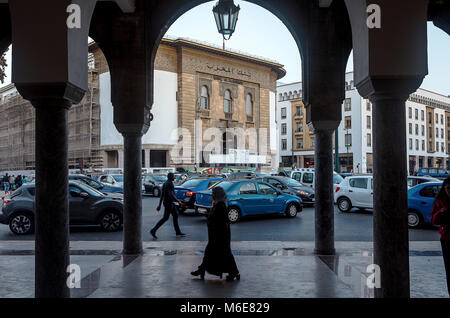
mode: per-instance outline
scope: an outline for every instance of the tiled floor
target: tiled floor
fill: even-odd
[[[124,257],[120,254],[121,242],[71,242],[71,263],[80,265],[81,271],[81,289],[72,289],[72,297],[115,297],[218,298],[266,297],[285,298],[373,297],[373,289],[367,288],[367,266],[372,263],[372,243],[336,242],[337,256],[317,256],[312,253],[314,246],[314,242],[233,242],[232,247],[241,275],[241,280],[228,283],[218,277],[206,274],[205,282],[189,274],[201,263],[205,242],[172,242],[156,241],[144,243],[145,254],[141,256]],[[0,297],[34,297],[34,258],[33,254],[34,242],[0,242]],[[449,297],[446,289],[444,268],[439,242],[411,242],[410,249],[411,297]]]

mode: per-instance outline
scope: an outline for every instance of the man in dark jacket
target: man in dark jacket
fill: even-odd
[[[3,178],[3,183],[4,191],[5,193],[9,191],[10,190],[10,186],[8,173],[6,173],[6,174]]]
[[[160,211],[162,202],[164,205],[164,215],[162,219],[156,224],[154,228],[150,230],[150,234],[157,240],[156,232],[169,218],[172,214],[174,227],[177,236],[186,236],[181,231],[178,224],[178,216],[177,209],[174,202],[182,203],[174,196],[174,186],[173,182],[175,179],[174,173],[168,173],[168,180],[163,184],[162,191],[159,204],[156,211]]]

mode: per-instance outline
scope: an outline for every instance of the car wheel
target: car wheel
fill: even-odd
[[[27,213],[21,212],[20,212],[16,214],[10,219],[9,225],[10,229],[13,233],[17,235],[21,235],[32,234],[34,231],[34,219],[32,216]]]
[[[340,198],[337,202],[338,207],[341,212],[348,212],[352,209],[352,205],[350,200],[349,199],[344,197],[345,198]]]
[[[100,218],[99,224],[104,231],[109,232],[114,232],[119,230],[122,224],[122,218],[118,211],[110,210],[105,212],[104,212]]]
[[[418,212],[413,210],[409,210],[408,213],[408,226],[411,228],[418,228],[422,227],[423,223],[423,219],[421,214]]]
[[[241,213],[239,209],[235,207],[231,207],[228,209],[227,216],[228,219],[230,221],[228,222],[235,223],[239,221],[241,217]]]
[[[153,195],[154,197],[158,197],[160,196],[160,192],[159,188],[155,187],[153,190]]]
[[[293,203],[291,203],[287,206],[286,211],[286,216],[290,218],[292,218],[296,217],[297,213],[298,213],[298,209],[296,205]]]

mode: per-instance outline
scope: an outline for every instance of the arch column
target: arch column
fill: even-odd
[[[68,275],[67,270],[70,262],[69,251],[68,172],[68,110],[72,103],[80,102],[87,88],[87,44],[89,24],[96,2],[87,0],[62,1],[48,0],[41,1],[11,0],[9,6],[11,15],[13,52],[12,57],[12,81],[23,98],[29,100],[36,109],[36,139],[35,162],[36,170],[35,213],[35,297],[44,298],[55,298],[70,297],[70,291],[66,282]],[[68,29],[66,22],[68,15],[66,11],[68,6],[75,3],[81,7],[82,28]]]
[[[409,253],[407,214],[407,173],[406,124],[405,103],[409,95],[418,89],[427,71],[427,22],[428,0],[416,0],[408,2],[408,14],[398,14],[404,11],[404,4],[398,1],[382,0],[377,1],[380,11],[380,28],[368,28],[367,23],[367,8],[374,1],[366,0],[345,0],[351,21],[354,47],[355,84],[361,96],[369,99],[373,104],[373,119],[374,211],[374,262],[378,267],[380,280],[376,282],[375,297],[396,298],[410,298]],[[385,48],[389,48],[388,55]]]
[[[335,255],[334,236],[333,150],[333,133],[338,127],[341,121],[342,114],[342,103],[345,97],[345,69],[351,49],[351,30],[345,6],[342,2],[334,1],[330,7],[324,8],[319,7],[319,3],[311,4],[309,11],[309,19],[305,50],[303,57],[304,68],[303,77],[303,89],[306,108],[306,120],[310,129],[315,135],[315,157],[314,161],[315,173],[315,253],[322,255]]]
[[[143,0],[137,0],[136,9],[133,13],[123,13],[114,3],[99,3],[94,14],[90,35],[99,45],[107,60],[111,75],[111,99],[114,110],[114,124],[124,139],[123,163],[124,167],[123,254],[132,255],[143,253],[142,241],[142,137],[149,129],[152,116],[150,112],[153,101],[153,61],[152,57],[154,42],[150,37],[151,18],[149,9],[152,4]]]

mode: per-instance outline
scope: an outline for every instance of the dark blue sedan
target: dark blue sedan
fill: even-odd
[[[413,187],[408,190],[408,223],[409,227],[414,228],[419,228],[426,224],[431,224],[431,214],[434,200],[440,189],[442,185],[442,182],[426,182]]]
[[[215,184],[225,179],[223,178],[194,178],[184,182],[180,186],[176,186],[174,193],[177,199],[183,202],[183,207],[180,207],[179,210],[180,213],[184,213],[188,209],[195,209],[195,203],[196,193],[199,191],[203,191],[208,189]]]
[[[215,185],[223,188],[227,194],[228,218],[231,223],[239,221],[242,217],[263,214],[282,214],[288,217],[296,217],[297,213],[302,211],[302,202],[299,197],[292,195],[283,193],[271,185],[265,182],[256,180],[244,180],[240,181],[223,181]],[[197,193],[195,206],[197,207],[199,213],[206,214],[212,206],[212,190],[202,191]]]

